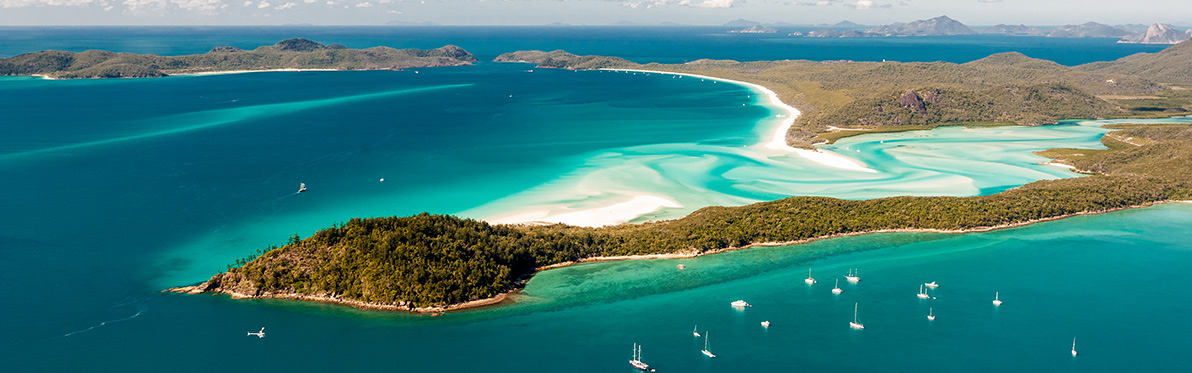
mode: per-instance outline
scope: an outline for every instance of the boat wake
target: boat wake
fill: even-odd
[[[102,321],[96,324],[86,328],[67,333],[56,338],[65,338],[91,331],[104,326],[112,324],[131,320],[142,315],[148,308],[143,302],[142,300],[131,300],[113,305],[110,309],[119,308],[130,305],[135,305],[136,312],[130,316],[117,319]]]

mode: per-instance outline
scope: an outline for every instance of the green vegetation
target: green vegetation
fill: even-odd
[[[397,49],[382,47],[363,49],[349,49],[336,43],[328,46],[305,39],[288,39],[271,46],[261,46],[249,52],[232,47],[216,47],[206,54],[179,56],[142,55],[91,50],[79,53],[59,51],[46,51],[24,54],[8,58],[0,58],[0,75],[43,75],[53,78],[94,78],[159,77],[174,74],[221,71],[287,69],[390,70],[418,67],[451,66],[466,65],[476,61],[475,57],[458,47],[451,45],[431,50]]]
[[[1092,72],[1135,75],[1155,81],[1167,83],[1192,83],[1192,56],[1192,42],[1184,41],[1156,53],[1141,53],[1125,57],[1114,61],[1098,62],[1078,66],[1077,69]]]
[[[961,231],[1022,224],[1038,220],[1192,198],[1192,128],[1186,125],[1125,125],[1101,139],[1109,149],[1051,149],[1039,153],[1094,175],[1083,178],[1038,181],[994,195],[971,197],[897,197],[857,201],[820,197],[795,197],[738,207],[706,207],[678,220],[595,228],[562,225],[534,226],[491,225],[484,222],[440,215],[355,219],[245,260],[197,287],[199,291],[228,293],[251,297],[300,295],[412,308],[445,305],[489,297],[514,288],[539,267],[601,256],[676,253],[698,254],[768,242],[791,242],[811,238],[876,230],[925,229]],[[763,84],[803,108],[805,114],[787,137],[792,143],[805,145],[850,133],[931,128],[940,125],[976,125],[1004,122],[1035,124],[1066,118],[1130,113],[1094,95],[1113,95],[1125,101],[1172,94],[1163,87],[1143,78],[1074,69],[1012,53],[1001,54],[965,64],[778,61],[772,62],[698,61],[681,65],[638,65],[620,59],[534,51],[503,55],[497,60],[537,62],[546,66],[572,68],[633,68],[702,74]],[[869,131],[829,130],[838,126],[864,127]]]

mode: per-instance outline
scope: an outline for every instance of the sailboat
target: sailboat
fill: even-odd
[[[929,296],[924,289],[924,287],[925,286],[921,285],[919,293],[917,294],[918,298],[923,299],[927,299]]]
[[[1075,349],[1075,337],[1074,337],[1072,345],[1071,355],[1074,357],[1077,356],[1077,352]]]
[[[265,336],[265,329],[266,328],[262,327],[259,332],[247,332],[247,335],[250,336],[255,335],[259,337],[257,338],[264,338]]]
[[[707,331],[704,333],[705,337],[705,347],[702,351],[703,354],[711,358],[715,358],[717,356],[711,352],[710,353],[709,347],[708,336],[709,338],[709,334]]]
[[[769,327],[771,323],[768,321],[762,321],[761,324],[762,327],[767,328]]]
[[[641,346],[635,343],[633,351],[633,355],[629,363],[636,369],[643,371],[653,372],[655,369],[651,369],[649,365],[641,361]]]
[[[932,281],[932,282],[923,284],[926,286],[926,287],[934,289],[938,287],[939,286],[936,281]]]
[[[297,193],[301,193],[307,190],[305,183],[300,183],[300,187]]]
[[[997,292],[995,292],[995,299],[991,302],[996,306],[1000,306],[1003,302],[999,300],[999,293]]]
[[[806,284],[811,285],[815,283],[816,283],[816,281],[811,275],[811,269],[809,269],[809,277],[804,280]]]
[[[850,282],[855,283],[859,281],[860,280],[859,275],[859,271],[855,269],[850,269],[849,274],[844,277]]]
[[[864,325],[863,324],[858,322],[857,313],[857,309],[858,305],[859,304],[855,303],[854,312],[854,321],[850,323],[850,327],[853,329],[864,329]]]
[[[932,308],[929,307],[929,314],[927,317],[928,320],[931,321],[935,320],[935,315],[934,317]]]
[[[842,293],[842,289],[839,288],[838,283],[839,280],[837,278],[835,287],[832,289],[832,293],[835,294],[840,294]]]
[[[694,337],[701,337],[701,335],[702,334],[698,333],[698,325],[696,325],[693,329],[693,333]]]

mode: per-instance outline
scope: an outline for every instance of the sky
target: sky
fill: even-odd
[[[1160,22],[1192,28],[1192,4],[1187,0],[0,0],[0,26],[53,25],[281,25],[292,24],[337,25],[433,24],[448,25],[544,25],[558,22],[573,25],[603,25],[631,23],[647,25],[670,23],[693,25],[721,25],[736,18],[766,23],[829,24],[845,20],[871,25],[905,22],[945,15],[972,26],[1002,24],[1052,25],[1075,24],[1091,21],[1108,24],[1150,24]]]

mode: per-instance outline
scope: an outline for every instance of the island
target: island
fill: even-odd
[[[351,49],[339,44],[324,45],[307,39],[295,38],[282,41],[270,46],[261,46],[250,51],[227,46],[214,48],[205,54],[174,56],[122,53],[93,50],[83,52],[47,51],[23,54],[7,58],[0,58],[0,75],[35,75],[53,79],[162,77],[170,75],[219,72],[281,70],[398,70],[412,68],[468,65],[477,61],[475,57],[461,48],[453,45],[427,50],[376,47],[364,49]]]
[[[1122,125],[1101,139],[1108,149],[1051,149],[1039,153],[1088,177],[1039,181],[993,195],[966,197],[895,197],[866,200],[846,200],[823,197],[794,197],[737,207],[707,207],[675,220],[591,228],[563,225],[502,225],[442,215],[353,219],[322,230],[304,239],[294,235],[286,246],[261,249],[200,284],[169,289],[174,292],[226,294],[236,298],[276,298],[326,302],[371,309],[432,312],[496,303],[538,271],[585,261],[698,256],[755,246],[796,244],[829,237],[893,231],[972,232],[1016,226],[1065,217],[1192,199],[1192,128],[1186,125]],[[499,56],[498,61],[538,63],[541,68],[616,69],[705,76],[758,84],[804,112],[788,129],[788,144],[813,149],[815,143],[871,131],[919,129],[943,125],[1041,125],[1065,118],[1108,117],[1145,117],[1186,115],[1192,106],[1191,42],[1184,42],[1158,53],[1136,55],[1110,62],[1069,67],[1008,52],[965,64],[934,63],[773,61],[749,62],[700,60],[684,64],[638,64],[614,57],[574,55],[563,51],[522,51]]]

